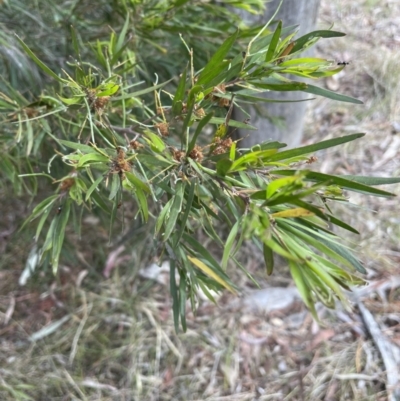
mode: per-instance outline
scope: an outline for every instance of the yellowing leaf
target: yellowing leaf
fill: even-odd
[[[65,98],[58,95],[59,99],[64,103],[68,105],[73,105],[79,103],[82,99],[82,97],[78,96],[77,96],[70,98]]]
[[[109,162],[109,158],[104,156],[101,154],[93,153],[89,153],[80,157],[77,167],[81,167],[87,164],[98,163],[105,163]]]
[[[97,88],[96,89],[97,92],[96,93],[97,97],[111,96],[115,94],[119,89],[119,85],[116,84],[112,82],[107,83],[103,84]]]
[[[144,138],[149,144],[154,152],[159,153],[163,152],[166,146],[162,139],[152,132],[148,130],[145,130],[144,133],[147,137],[148,138]]]
[[[212,278],[217,282],[234,294],[236,294],[236,293],[235,289],[220,276],[213,271],[213,270],[200,260],[196,258],[192,257],[188,255],[187,257],[192,263],[206,274]]]
[[[214,136],[214,140],[216,138],[220,138],[224,137],[227,131],[227,127],[226,124],[222,123],[224,124],[220,124],[217,129]]]
[[[290,209],[278,212],[272,214],[271,217],[276,218],[300,217],[314,216],[314,213],[306,209],[302,208],[293,208],[295,209]]]
[[[268,199],[272,197],[275,193],[276,192],[283,187],[288,186],[295,183],[296,181],[300,181],[301,177],[301,174],[297,174],[290,177],[286,177],[277,179],[268,184],[267,191],[267,197]],[[288,180],[287,178],[292,178]]]

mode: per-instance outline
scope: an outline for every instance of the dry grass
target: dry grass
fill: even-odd
[[[29,250],[25,248],[30,239],[14,234],[2,249],[3,260],[0,266],[0,400],[19,400],[97,400],[300,400],[386,400],[385,375],[376,347],[364,332],[357,314],[319,310],[323,326],[318,326],[300,304],[293,310],[266,316],[244,312],[239,308],[226,308],[233,300],[225,294],[217,307],[204,302],[194,317],[188,310],[188,333],[175,335],[171,314],[171,301],[166,287],[141,279],[136,273],[139,267],[138,249],[124,252],[129,256],[106,280],[101,276],[103,256],[90,255],[91,244],[99,233],[88,226],[83,243],[78,244],[79,255],[73,248],[60,277],[52,283],[38,277],[25,287],[18,287],[18,279]],[[400,175],[400,132],[395,132],[393,122],[400,123],[400,69],[400,4],[396,1],[331,1],[322,1],[320,24],[329,25],[334,21],[336,30],[347,32],[347,39],[321,42],[317,51],[327,57],[351,62],[336,81],[326,82],[327,86],[362,99],[366,105],[356,106],[320,99],[314,102],[308,118],[307,141],[337,136],[350,132],[367,132],[365,139],[325,153],[316,167],[328,172],[364,175],[391,176]],[[350,213],[343,207],[343,219],[360,230],[360,237],[352,237],[368,269],[369,278],[377,280],[400,274],[400,232],[399,201],[351,195],[351,201],[357,204]],[[378,296],[372,294],[365,302],[378,321],[387,328],[385,333],[400,345],[400,294],[398,289]],[[4,201],[2,206],[5,218],[1,223],[1,232],[16,228],[25,212],[24,202]],[[268,285],[288,284],[286,278],[275,275],[268,281]],[[248,261],[258,278],[263,275],[255,262]],[[389,188],[400,195],[400,187]],[[40,339],[31,341],[35,333]],[[103,243],[104,256],[108,251]]]

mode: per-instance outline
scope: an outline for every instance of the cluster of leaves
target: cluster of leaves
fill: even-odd
[[[329,204],[334,201],[346,202],[345,190],[385,197],[393,195],[373,186],[400,181],[395,179],[327,175],[307,169],[316,160],[312,153],[360,138],[364,134],[354,134],[295,149],[280,151],[285,144],[268,140],[250,149],[240,148],[240,141],[231,140],[232,129],[251,128],[248,121],[233,121],[231,117],[233,107],[240,108],[242,103],[272,101],[258,94],[267,91],[300,91],[347,102],[361,103],[355,99],[287,78],[287,74],[313,79],[330,76],[345,68],[323,59],[297,57],[300,53],[319,39],[342,36],[338,31],[316,31],[296,39],[294,27],[283,28],[280,21],[272,33],[267,30],[268,24],[246,43],[245,51],[238,51],[234,45],[238,39],[237,30],[226,39],[203,68],[197,72],[194,66],[195,52],[182,38],[188,62],[172,92],[168,81],[137,89],[144,82],[128,79],[132,59],[127,41],[129,13],[119,35],[112,34],[110,40],[92,46],[99,65],[82,60],[79,36],[72,30],[72,44],[77,58],[69,66],[71,71],[59,75],[40,60],[22,40],[17,38],[25,52],[58,86],[30,103],[15,90],[10,97],[1,93],[0,106],[9,120],[1,146],[17,147],[26,154],[18,160],[17,170],[12,156],[2,158],[3,171],[9,172],[9,178],[16,183],[15,171],[25,180],[26,189],[33,189],[39,176],[46,177],[59,184],[55,192],[37,205],[26,223],[37,220],[36,241],[40,241],[42,231],[47,230],[40,249],[40,259],[51,263],[57,273],[65,231],[72,214],[76,222],[86,212],[100,210],[111,215],[111,228],[117,219],[123,219],[123,201],[127,195],[137,201],[137,217],[153,227],[154,238],[158,241],[159,259],[168,258],[171,264],[170,285],[176,326],[186,328],[185,309],[187,298],[195,308],[197,290],[201,289],[212,301],[212,290],[239,291],[226,271],[230,260],[250,276],[236,256],[245,240],[253,240],[263,250],[267,273],[272,274],[275,253],[287,259],[291,273],[305,303],[313,312],[316,299],[332,307],[336,298],[347,302],[342,290],[364,282],[356,273],[365,271],[359,261],[332,230],[333,225],[356,233],[353,228],[332,214]],[[197,239],[200,230],[224,250],[220,262]],[[30,162],[32,155],[47,161],[47,166],[39,163],[40,173],[34,171]],[[223,224],[227,227],[227,237],[222,239],[215,226]],[[146,104],[143,97],[154,93],[154,104]]]
[[[200,69],[228,34],[233,33],[238,25],[242,26],[241,36],[251,36],[256,34],[258,27],[247,28],[232,10],[238,8],[254,13],[260,12],[264,6],[264,0],[239,1],[233,0],[212,1],[174,0],[99,0],[95,3],[90,0],[82,0],[72,3],[68,0],[39,0],[32,2],[21,0],[0,2],[0,70],[2,74],[13,87],[38,93],[43,86],[42,78],[13,38],[13,32],[18,32],[36,55],[52,69],[67,68],[65,62],[73,52],[70,30],[71,24],[80,33],[81,57],[86,61],[99,63],[106,71],[109,67],[102,53],[109,50],[110,31],[119,31],[124,25],[125,36],[116,53],[108,54],[110,58],[117,57],[131,73],[146,79],[152,80],[155,72],[163,81],[180,73],[185,66],[184,47],[179,37],[179,33],[184,33],[186,41],[196,54],[195,66]],[[0,79],[0,89],[5,84]]]

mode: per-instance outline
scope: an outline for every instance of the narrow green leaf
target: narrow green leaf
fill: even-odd
[[[159,137],[154,133],[148,130],[145,130],[144,133],[145,134],[147,138],[145,138],[146,140],[149,144],[154,152],[159,153],[163,152],[166,146],[162,139]]]
[[[231,168],[233,163],[231,160],[227,159],[220,159],[216,164],[216,170],[218,175],[222,177],[223,177],[229,172]]]
[[[264,239],[262,238],[263,243],[270,248],[276,253],[282,256],[288,260],[291,260],[296,262],[300,262],[300,259],[295,255],[290,252],[284,244],[285,248],[283,246],[282,241],[280,241],[280,239],[273,237],[275,238],[268,239]]]
[[[230,160],[234,161],[236,158],[236,149],[237,143],[238,142],[234,141],[231,146],[229,153],[229,156]]]
[[[171,78],[171,79],[165,82],[146,88],[135,92],[127,93],[126,94],[115,97],[114,96],[114,100],[120,100],[129,99],[143,95],[161,88],[163,87],[173,80],[173,78]]]
[[[52,211],[52,209],[53,208],[49,207],[45,209],[37,225],[35,237],[35,241],[37,242],[39,238],[40,234],[45,222]]]
[[[343,175],[344,176],[339,176],[341,177],[351,181],[357,182],[366,185],[370,186],[385,185],[391,184],[400,183],[400,177],[379,177],[365,176]]]
[[[270,91],[270,90],[275,91],[306,91],[309,85],[303,82],[293,81],[284,82],[278,83],[265,83],[264,81],[260,80],[249,80],[248,82],[258,88],[264,89]],[[251,76],[248,77],[251,78]]]
[[[274,263],[274,258],[272,249],[264,243],[263,246],[263,254],[267,272],[267,275],[271,275],[273,273]]]
[[[224,82],[229,82],[234,79],[240,76],[242,69],[242,64],[234,65],[233,60],[225,61],[221,64],[219,70],[219,74],[215,75],[217,71],[213,71],[208,74],[212,76],[211,78],[205,77],[207,84],[206,88],[202,87],[203,91],[205,88],[205,94],[211,93],[213,91],[214,87]],[[231,96],[228,98],[231,99]]]
[[[40,216],[43,212],[45,212],[47,208],[51,209],[51,205],[55,202],[59,195],[52,195],[41,202],[34,208],[31,214],[25,221],[22,226],[20,230],[22,230],[29,222],[33,221],[36,217]]]
[[[51,249],[53,245],[53,234],[57,223],[59,222],[54,217],[47,232],[46,237],[44,243],[42,247],[42,257],[43,259],[43,255]]]
[[[278,153],[270,157],[268,161],[275,161],[287,159],[315,152],[319,150],[333,147],[345,143],[353,141],[366,135],[363,133],[358,133],[340,137],[331,139],[319,142],[315,144],[305,146],[284,151]]]
[[[240,226],[242,222],[242,218],[233,225],[229,234],[226,241],[225,245],[222,259],[221,266],[223,270],[226,270],[227,264],[230,257],[234,255],[231,253],[233,245],[239,230],[239,226]]]
[[[239,128],[251,130],[257,130],[257,128],[249,124],[248,124],[238,121],[230,119],[228,124],[229,126]],[[227,123],[225,118],[223,118],[214,117],[210,119],[210,123],[219,125]]]
[[[58,271],[59,259],[65,235],[66,230],[66,226],[68,222],[70,212],[71,204],[71,200],[67,199],[62,208],[61,212],[55,216],[56,222],[53,234],[52,245],[52,255],[51,259],[52,267],[53,274],[55,275]]]
[[[117,189],[119,189],[119,183],[117,187],[117,183],[116,178],[118,178],[118,182],[119,181],[119,177],[118,177],[112,179],[112,185],[109,197],[110,200],[114,199],[113,202],[110,216],[110,220],[109,237],[111,240],[112,236],[112,232],[117,216],[118,211],[122,201],[122,191]]]
[[[99,176],[96,180],[96,181],[92,183],[92,184],[89,188],[86,194],[85,201],[89,201],[88,200],[93,192],[104,179],[104,176]]]
[[[187,134],[187,129],[189,126],[194,120],[193,112],[195,104],[194,100],[190,103],[188,103],[187,108],[187,113],[182,125],[182,137],[185,138]]]
[[[290,59],[283,62],[279,64],[280,67],[295,66],[309,67],[316,66],[330,66],[332,62],[325,60],[327,59],[319,58],[314,58],[306,57],[304,58],[300,58]]]
[[[96,88],[98,91],[96,95],[98,97],[112,96],[113,95],[118,92],[118,91],[120,87],[119,85],[113,82],[108,82],[101,85],[97,88]]]
[[[195,85],[190,89],[188,97],[188,103],[193,102],[193,100],[196,104],[199,100],[203,100],[204,98],[204,90],[203,86],[199,85]]]
[[[289,222],[280,220],[278,224],[279,224],[280,229],[285,231],[285,235],[294,234],[290,237],[297,240],[297,244],[300,240],[309,245],[317,249],[321,252],[334,259],[346,266],[351,267],[352,265],[347,259],[336,252],[331,247],[327,246],[326,241],[323,240],[323,236],[321,233],[316,239],[316,234],[310,233],[303,230],[295,227],[291,224]],[[306,247],[302,246],[302,251],[306,251]]]
[[[339,219],[329,214],[326,214],[327,218],[328,221],[337,226],[345,229],[356,234],[360,234],[358,231],[351,226]]]
[[[111,186],[109,196],[109,200],[111,200],[115,198],[117,194],[120,190],[121,180],[118,174],[112,174],[111,177]]]
[[[148,167],[149,165],[152,169],[155,166],[163,169],[169,166],[173,168],[173,164],[169,161],[160,155],[140,154],[142,153],[138,154],[137,153],[137,158],[140,162]]]
[[[198,285],[203,292],[205,296],[206,296],[209,301],[216,305],[218,305],[217,304],[214,298],[210,292],[208,288],[205,283],[201,280],[196,280],[198,281]]]
[[[262,164],[263,159],[270,159],[276,152],[277,154],[277,149],[267,149],[265,150],[249,152],[238,158],[232,163],[230,170],[231,172],[236,171],[245,165],[249,164],[253,164],[258,166]]]
[[[175,228],[176,230],[176,225],[177,219],[182,209],[184,190],[185,192],[185,185],[182,181],[178,181],[175,188],[175,194],[173,198],[174,199],[171,208],[169,215],[166,221],[166,225],[162,240],[167,241]]]
[[[268,62],[273,59],[274,54],[280,39],[281,32],[282,28],[282,22],[281,19],[278,23],[277,27],[273,35],[266,55],[265,62]]]
[[[173,308],[173,313],[174,325],[176,333],[180,332],[179,331],[179,318],[180,314],[179,297],[178,291],[176,283],[175,272],[176,267],[175,262],[176,261],[171,258],[170,259],[170,292],[172,297],[173,303],[172,310]]]
[[[220,67],[231,48],[236,40],[238,34],[238,30],[234,34],[227,38],[224,42],[212,57],[208,63],[204,68],[200,74],[196,83],[199,85],[205,84],[220,72]]]
[[[125,175],[130,184],[135,188],[139,188],[143,191],[147,193],[150,193],[151,191],[148,185],[142,181],[134,174],[130,172],[125,172]]]
[[[229,279],[222,270],[220,266],[211,255],[206,248],[202,245],[192,236],[184,232],[182,238],[183,237],[184,241],[188,244],[190,249],[192,253],[195,252],[202,258],[207,261],[212,268],[216,271],[217,271],[225,277],[225,279]]]
[[[75,28],[71,25],[71,34],[72,42],[75,54],[79,61],[80,61],[80,56],[79,43],[77,35]]]
[[[321,241],[328,247],[345,259],[358,271],[363,274],[367,274],[366,270],[359,260],[354,255],[351,251],[346,248],[345,247],[331,241],[326,241],[322,239],[318,239]]]
[[[107,64],[108,64],[103,53],[102,46],[102,42],[99,40],[97,40],[96,45],[91,45],[93,51],[98,61],[103,67],[107,68]]]
[[[195,191],[197,185],[196,181],[191,181],[189,187],[189,192],[186,201],[184,214],[180,220],[180,226],[175,238],[174,243],[175,248],[178,245],[181,238],[186,227],[186,223],[190,213],[192,207]]]
[[[69,148],[82,151],[84,153],[92,153],[95,151],[94,148],[88,145],[86,145],[74,142],[63,140],[60,139],[59,142]]]
[[[63,97],[58,94],[57,93],[58,98],[64,103],[69,106],[74,105],[81,102],[82,101],[82,97],[80,96],[76,96],[72,98],[67,98]]]
[[[316,264],[315,262],[309,261],[307,259],[306,264],[318,278],[327,285],[342,302],[342,303],[347,304],[348,302],[341,289],[337,282],[334,279],[326,270],[322,268],[321,264]]]
[[[191,0],[176,0],[174,4],[174,7],[179,7],[185,4]]]
[[[107,204],[103,199],[101,195],[95,191],[91,194],[90,200],[104,212],[107,214],[111,213]]]
[[[186,298],[187,300],[186,293],[186,282],[184,273],[180,271],[179,295],[180,311],[180,318],[183,332],[186,332],[187,329],[186,324]]]
[[[100,154],[96,153],[90,153],[84,155],[80,158],[78,163],[77,168],[83,167],[84,165],[96,163],[106,163],[110,162],[110,159]]]
[[[175,116],[180,114],[182,110],[183,105],[183,101],[185,93],[186,79],[187,69],[185,68],[183,72],[176,91],[173,101],[172,105],[172,109],[173,113]]]
[[[52,77],[59,82],[63,84],[67,82],[67,81],[61,78],[56,74],[48,67],[41,61],[36,57],[36,56],[30,49],[22,40],[19,36],[15,34],[16,37],[18,41],[21,45],[28,56],[37,64],[40,69],[48,75]]]
[[[315,317],[316,315],[315,307],[311,298],[310,290],[307,285],[305,281],[299,265],[291,261],[289,261],[290,272],[297,288],[303,301],[310,310]]]
[[[292,50],[291,49],[291,54],[296,52],[302,49],[304,45],[305,45],[311,40],[318,38],[324,38],[341,37],[346,35],[346,34],[339,32],[328,30],[318,30],[316,31],[310,32],[301,37],[297,39],[296,38],[295,44]]]
[[[198,124],[192,139],[191,140],[188,147],[187,153],[190,153],[194,148],[196,144],[198,136],[201,134],[204,128],[210,121],[213,117],[215,112],[211,112],[201,119]]]
[[[165,219],[168,218],[172,204],[174,200],[174,198],[171,198],[164,206],[159,215],[156,221],[155,228],[155,234],[158,235],[161,229]]]
[[[250,152],[263,150],[272,149],[277,149],[288,146],[287,145],[287,144],[276,141],[269,141],[262,142],[259,144],[253,146],[250,150]]]
[[[301,89],[302,91],[308,93],[325,97],[333,100],[351,103],[356,104],[363,104],[363,102],[359,100],[349,96],[343,95],[337,93],[323,88],[317,87],[313,85],[308,84],[306,88],[305,89]]]
[[[115,65],[118,61],[119,58],[123,55],[124,51],[128,46],[130,42],[128,39],[117,52],[113,54],[113,56],[109,62],[107,63],[111,66],[115,66]],[[128,64],[127,65],[123,70],[120,70],[120,74],[122,74],[126,72],[132,68],[133,67]]]
[[[122,49],[126,36],[129,26],[130,20],[130,16],[129,12],[127,12],[126,17],[126,19],[117,41],[115,48],[113,50],[113,54],[118,52]]]
[[[341,176],[337,176],[329,175],[312,171],[308,171],[305,178],[306,181],[317,182],[329,182],[336,185],[348,190],[381,197],[391,197],[395,196],[394,194],[381,190],[368,186],[359,183],[355,181],[351,181],[346,179]],[[297,172],[293,170],[274,170],[274,174],[280,175],[291,176]]]
[[[137,187],[136,186],[135,193],[135,194],[139,204],[141,212],[142,212],[144,222],[147,222],[148,220],[149,213],[148,209],[148,205],[146,196],[144,192],[141,188]]]
[[[252,104],[256,102],[273,103],[286,103],[305,102],[310,101],[316,98],[309,98],[294,100],[282,100],[270,99],[268,98],[249,95],[238,95],[236,96],[235,97],[235,101],[239,103],[244,103],[244,101],[246,101]],[[226,98],[228,97],[224,96],[222,97]],[[243,102],[239,101],[243,100]]]
[[[296,181],[302,182],[301,181],[304,175],[302,174],[297,174],[299,175],[294,175],[290,177],[287,177],[276,179],[270,182],[267,187],[266,194],[266,199],[267,199],[271,198],[274,194],[282,188],[283,188],[295,183],[296,183]]]

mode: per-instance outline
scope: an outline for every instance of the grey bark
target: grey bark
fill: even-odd
[[[299,145],[301,141],[303,133],[303,123],[307,105],[307,101],[298,103],[277,103],[259,104],[255,107],[250,105],[244,105],[244,109],[249,113],[251,117],[250,124],[257,127],[258,131],[242,130],[238,130],[239,137],[243,138],[240,147],[249,147],[269,139],[276,140],[286,143],[290,147],[295,147]],[[297,37],[314,30],[320,0],[284,0],[281,8],[275,19],[284,21],[282,26],[299,25],[299,31]],[[281,0],[273,0],[267,4],[266,12],[262,15],[252,15],[243,11],[238,11],[238,14],[247,22],[253,24],[265,24],[275,12]],[[268,92],[263,96],[279,100],[297,100],[307,98],[307,94],[300,92]],[[241,111],[235,110],[234,115],[235,119],[241,121],[247,118]]]

